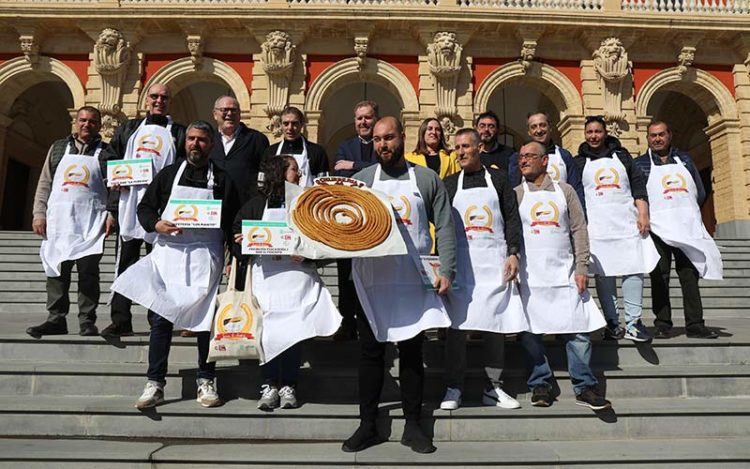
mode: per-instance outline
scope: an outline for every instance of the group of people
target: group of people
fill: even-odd
[[[124,122],[108,145],[100,140],[100,111],[90,106],[79,109],[73,134],[51,145],[35,196],[33,230],[43,238],[40,254],[47,278],[48,319],[26,331],[34,337],[67,333],[68,293],[73,263],[78,269],[80,335],[97,335],[96,310],[99,300],[99,266],[105,236],[117,232],[117,266],[111,302],[112,323],[100,335],[113,339],[133,334],[131,302],[147,307],[150,329],[147,383],[135,406],[142,410],[162,403],[174,327],[192,331],[198,342],[197,401],[206,408],[221,404],[215,381],[215,364],[207,361],[217,291],[230,257],[235,258],[237,289],[251,288],[264,314],[261,410],[298,407],[296,389],[301,361],[300,342],[313,337],[333,335],[334,340],[360,340],[359,377],[360,426],[341,448],[357,452],[383,441],[375,425],[384,378],[386,343],[397,343],[405,428],[401,442],[421,454],[436,450],[420,424],[424,377],[422,350],[425,330],[445,329],[445,391],[441,409],[458,409],[464,394],[467,332],[481,333],[487,385],[482,394],[482,403],[512,410],[521,404],[503,390],[504,334],[517,334],[528,358],[531,405],[547,407],[553,403],[552,372],[545,354],[542,335],[555,334],[564,341],[577,404],[596,410],[610,408],[591,369],[591,332],[604,328],[604,339],[643,341],[652,339],[641,320],[644,275],[650,273],[657,339],[673,336],[668,282],[673,256],[685,298],[687,337],[714,338],[718,335],[704,325],[697,280],[722,278],[721,256],[701,221],[700,206],[707,196],[691,157],[673,147],[668,123],[654,120],[648,128],[649,151],[635,159],[608,132],[603,117],[587,117],[584,138],[576,157],[553,142],[550,117],[538,111],[527,116],[529,140],[516,151],[498,141],[500,119],[490,110],[479,115],[473,128],[457,130],[451,150],[437,118],[422,122],[414,151],[406,153],[404,128],[396,117],[380,117],[377,103],[362,100],[353,107],[356,136],[340,144],[332,168],[335,175],[352,177],[390,198],[407,255],[336,260],[340,280],[338,309],[318,272],[319,262],[295,256],[245,256],[240,249],[242,220],[286,221],[285,183],[307,187],[330,169],[325,149],[303,137],[305,115],[292,106],[281,113],[282,140],[271,146],[265,136],[240,122],[239,101],[226,95],[217,99],[212,112],[217,126],[198,120],[185,127],[172,121],[168,111],[171,96],[166,86],[155,84],[147,91],[147,117]],[[171,200],[221,200],[220,228],[180,228],[164,213]],[[149,184],[106,187],[107,162],[151,158],[153,177]],[[425,288],[419,269],[421,255],[439,257],[434,286]],[[616,279],[621,276],[625,315],[624,328],[619,320]],[[587,291],[589,277],[593,275],[603,315]],[[241,283],[248,268],[251,285]],[[143,242],[149,255],[139,259]]]

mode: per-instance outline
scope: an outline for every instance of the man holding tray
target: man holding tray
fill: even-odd
[[[212,127],[207,122],[197,121],[188,126],[186,140],[187,160],[167,167],[158,174],[149,186],[137,210],[138,220],[146,232],[157,234],[153,250],[116,279],[112,286],[112,290],[148,308],[150,325],[148,380],[143,393],[136,403],[138,409],[153,407],[163,401],[169,353],[174,326],[196,331],[199,352],[198,401],[203,407],[212,407],[220,404],[214,383],[214,363],[207,363],[211,326],[217,293],[224,264],[224,242],[230,240],[233,215],[237,212],[239,197],[230,179],[210,162],[209,157],[214,135]]]
[[[420,427],[424,374],[422,355],[423,330],[450,326],[450,320],[440,297],[448,292],[455,273],[455,257],[456,243],[450,203],[446,189],[435,173],[427,168],[410,166],[404,158],[404,134],[402,124],[395,117],[384,117],[375,124],[373,135],[374,147],[379,163],[356,173],[355,177],[391,199],[398,227],[409,251],[406,255],[354,259],[352,269],[355,286],[365,314],[357,317],[361,349],[359,369],[360,426],[352,436],[343,443],[342,449],[347,452],[360,451],[383,441],[376,429],[376,419],[384,379],[386,342],[394,342],[398,345],[400,362],[399,371],[403,407],[406,423],[401,443],[420,453],[431,453],[436,449]],[[428,222],[434,223],[441,265],[432,291],[424,288],[419,270],[421,265],[420,255],[428,255],[432,246]]]

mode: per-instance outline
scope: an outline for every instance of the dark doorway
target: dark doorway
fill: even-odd
[[[24,229],[24,218],[27,205],[25,202],[28,191],[30,172],[29,167],[11,158],[8,162],[6,179],[5,183],[2,210],[0,213],[0,228],[7,230],[19,230]]]

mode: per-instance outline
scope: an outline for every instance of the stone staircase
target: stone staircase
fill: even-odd
[[[296,466],[395,466],[434,465],[454,467],[471,465],[585,467],[613,466],[748,467],[750,458],[750,244],[745,240],[720,240],[725,263],[725,281],[701,283],[707,324],[722,333],[718,341],[687,339],[684,335],[650,344],[594,342],[594,365],[614,409],[597,413],[575,405],[560,342],[548,337],[548,351],[562,394],[550,409],[534,408],[528,402],[522,349],[512,336],[506,346],[506,389],[520,400],[524,408],[510,411],[479,406],[482,382],[480,343],[470,341],[466,405],[453,413],[435,409],[442,395],[443,345],[435,339],[425,343],[426,385],[425,427],[434,437],[438,451],[431,455],[417,455],[398,443],[404,423],[398,402],[398,361],[394,350],[389,351],[390,372],[387,376],[379,425],[390,442],[357,454],[341,453],[340,444],[357,427],[356,380],[357,344],[318,339],[305,344],[300,393],[302,408],[265,413],[254,409],[260,380],[256,361],[219,363],[218,386],[226,405],[204,410],[195,401],[196,350],[193,339],[174,338],[164,406],[142,413],[132,406],[145,381],[148,336],[144,308],[135,308],[136,336],[111,345],[99,337],[85,338],[74,334],[33,340],[24,333],[25,328],[45,320],[44,274],[38,259],[39,240],[28,233],[0,232],[0,423],[0,467],[150,467],[235,465],[243,467]],[[103,291],[108,291],[114,266],[113,243],[109,242],[102,264]],[[650,290],[646,286],[645,322],[651,325]],[[108,324],[108,306],[101,304],[99,326]],[[328,284],[335,284],[335,267],[323,269]],[[675,321],[682,325],[681,301],[675,299]],[[68,327],[75,332],[76,310],[74,305]],[[675,276],[673,295],[679,297],[679,285]]]

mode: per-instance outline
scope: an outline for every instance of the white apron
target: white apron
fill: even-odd
[[[124,159],[131,159],[152,158],[152,169],[153,177],[165,167],[174,163],[176,150],[171,131],[172,122],[170,117],[166,128],[158,125],[146,125],[146,119],[143,120],[138,128],[131,136],[127,143]],[[126,241],[134,239],[143,239],[152,244],[156,238],[156,233],[146,233],[138,221],[136,213],[138,204],[142,200],[148,185],[131,186],[126,190],[121,191],[118,207],[119,236]]]
[[[594,160],[588,158],[582,175],[588,219],[588,230],[590,241],[591,261],[589,270],[593,275],[617,276],[651,272],[656,266],[660,257],[650,236],[640,236],[637,224],[638,213],[632,196],[629,180],[624,166],[615,153],[610,157],[605,157]]]
[[[456,282],[459,288],[455,290],[450,290],[447,296],[446,307],[452,321],[452,328],[503,333],[513,333],[528,330],[528,325],[514,281],[509,284],[504,279],[503,270],[506,260],[507,246],[504,234],[504,222],[497,193],[491,180],[489,172],[485,170],[486,186],[463,190],[464,170],[459,174],[457,190],[453,202],[453,213],[457,242],[457,269]]]
[[[556,145],[554,153],[548,154],[548,159],[547,172],[550,176],[553,182],[567,182],[567,167],[561,155],[560,147]]]
[[[391,198],[399,229],[407,247],[408,254],[397,256],[385,256],[373,258],[352,258],[353,281],[362,306],[376,339],[381,342],[399,342],[412,338],[426,329],[448,327],[451,323],[442,301],[435,291],[424,289],[417,265],[421,265],[419,255],[429,255],[432,246],[426,209],[416,183],[416,178],[413,167],[408,167],[409,180],[380,180],[381,167],[378,163],[371,189],[382,191]]]
[[[88,256],[102,253],[105,234],[107,192],[99,164],[99,155],[102,148],[100,143],[93,156],[70,154],[71,142],[57,167],[51,187],[46,215],[47,225],[47,236],[41,243],[40,256],[47,277],[60,277],[60,264],[65,261],[78,259]]]
[[[523,182],[524,196],[519,208],[523,228],[524,248],[521,265],[520,288],[521,295],[529,323],[529,331],[536,334],[560,334],[590,332],[604,327],[606,323],[600,311],[588,293],[579,294],[575,281],[575,262],[569,225],[568,207],[564,193],[558,184],[554,183],[554,192],[541,190],[530,192],[527,183]]]
[[[174,236],[158,234],[151,253],[141,259],[115,279],[111,289],[155,312],[178,327],[195,331],[209,331],[211,327],[217,294],[222,275],[224,234],[220,228],[203,228],[199,229],[183,229],[182,234]],[[211,165],[208,172],[208,184],[206,189],[178,185],[187,163],[183,162],[173,182],[170,199],[190,199],[213,200],[213,173]]]
[[[289,256],[255,256],[252,274],[253,292],[263,312],[262,348],[265,356],[265,364],[295,344],[307,339],[319,336],[329,336],[335,333],[341,324],[342,318],[332,299],[331,294],[320,278],[314,263],[308,262],[296,262]],[[262,219],[268,221],[286,221],[286,208],[270,209],[266,205]]]
[[[700,208],[697,203],[697,188],[692,176],[681,159],[675,155],[676,164],[654,165],[650,148],[648,152],[651,169],[647,184],[651,218],[651,230],[668,245],[680,249],[693,264],[697,270],[700,277],[711,280],[721,280],[723,276],[722,260],[718,248],[702,223]]]
[[[300,178],[299,185],[302,187],[309,187],[313,185],[315,175],[311,174],[306,141],[305,137],[300,137],[302,140],[302,146],[303,150],[301,154],[292,154],[298,166],[300,174]],[[277,156],[282,154],[281,150],[284,142],[283,141],[278,144],[276,154]]]

